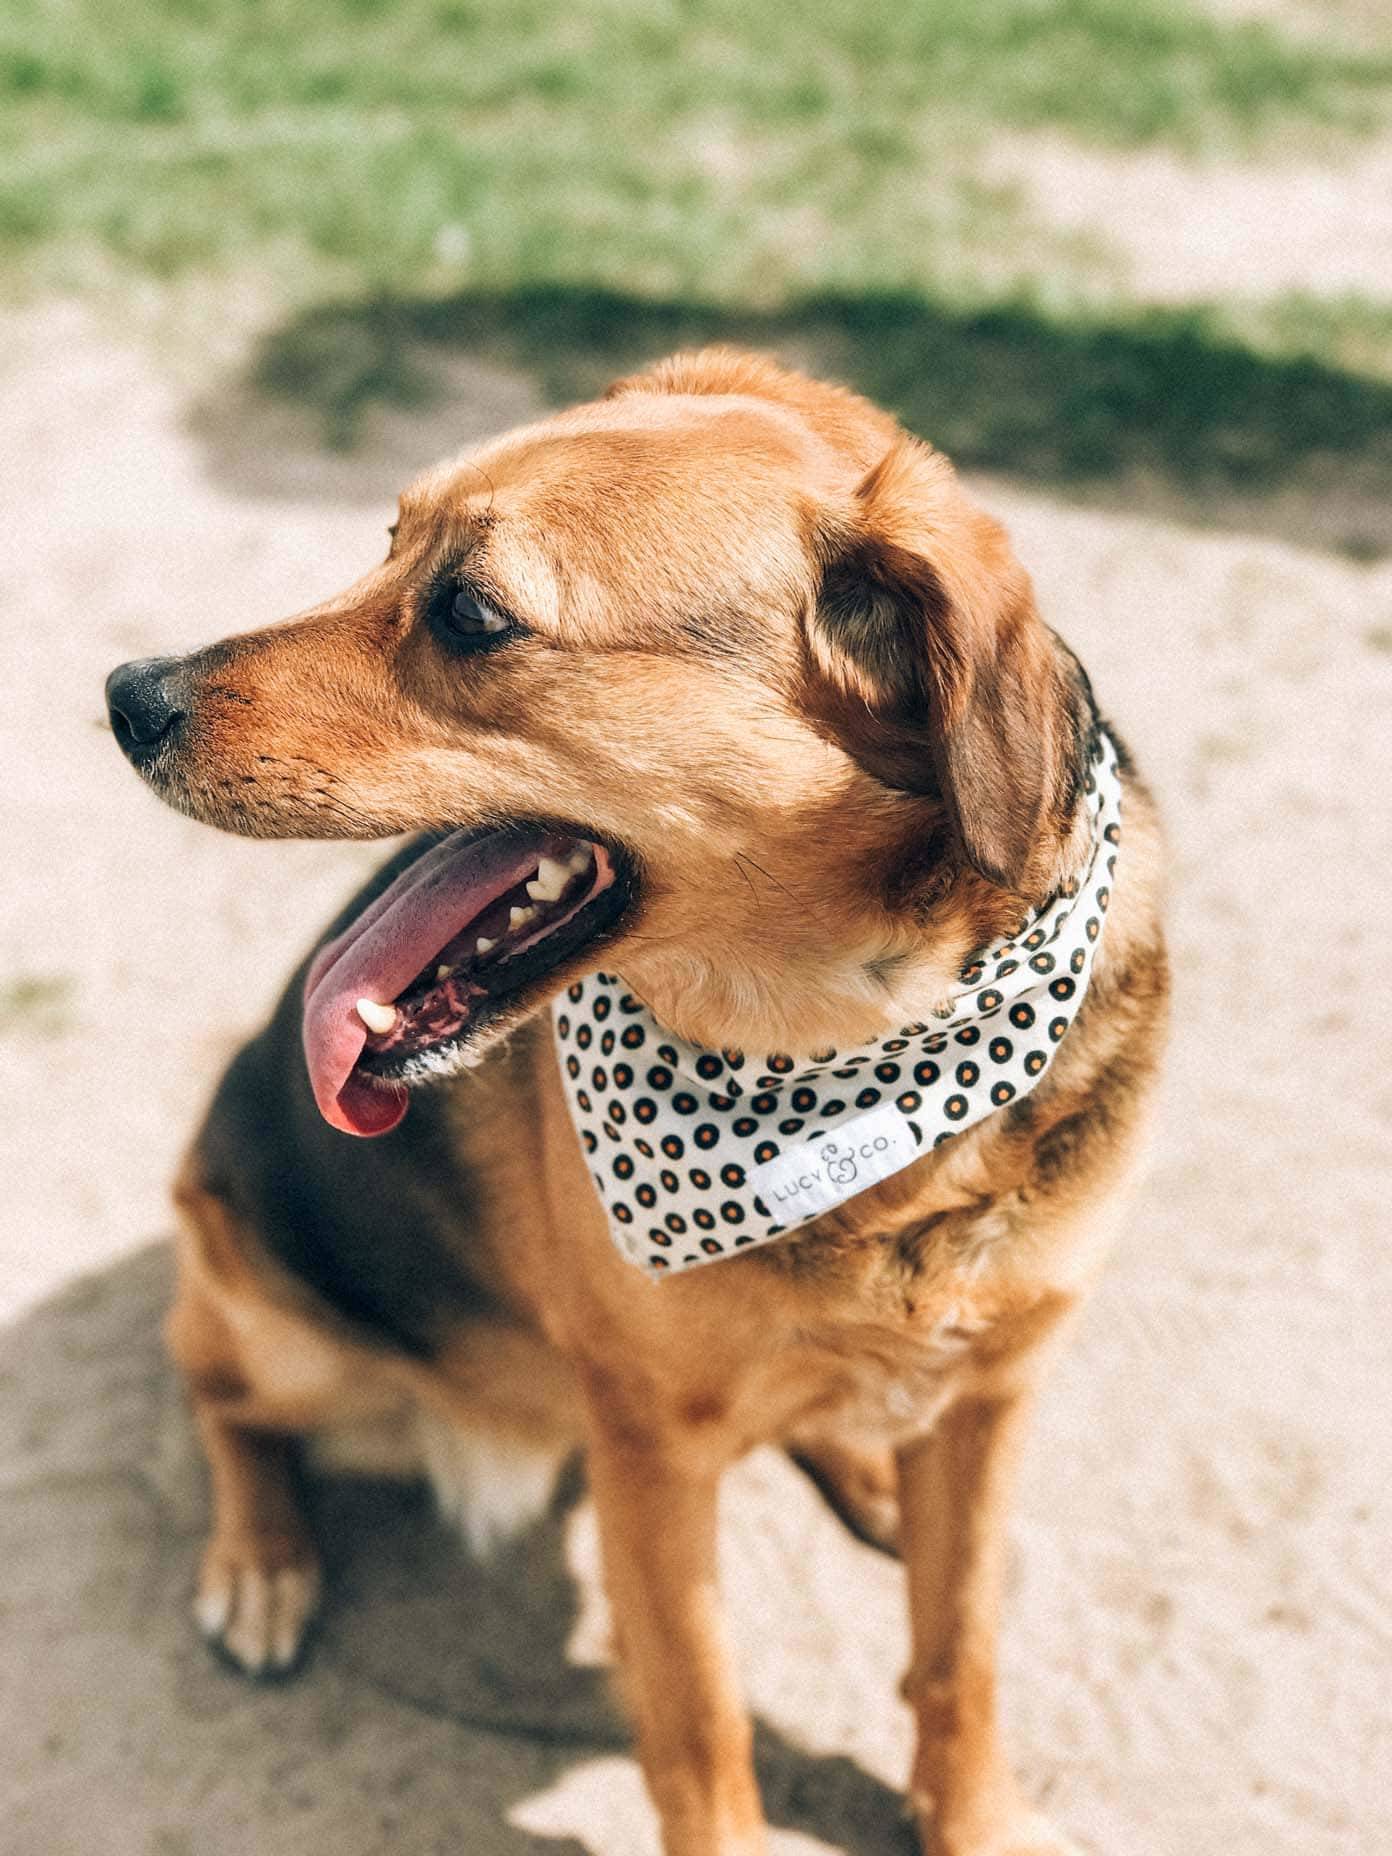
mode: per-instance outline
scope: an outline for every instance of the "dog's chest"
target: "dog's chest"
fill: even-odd
[[[816,1425],[868,1444],[893,1444],[922,1431],[945,1405],[971,1384],[983,1385],[1072,1300],[1046,1279],[1019,1268],[1014,1194],[905,1219],[894,1239],[882,1234],[866,1249],[847,1244],[847,1232],[829,1233],[824,1254],[804,1257],[809,1271],[800,1284],[786,1284],[784,1341],[764,1367],[778,1385],[761,1391],[771,1407],[793,1405]]]
[[[778,1429],[807,1427],[867,1446],[893,1446],[924,1430],[958,1393],[1008,1346],[1017,1315],[967,1281],[956,1294],[951,1283],[917,1305],[892,1313],[880,1307],[855,1308],[800,1324],[774,1352],[767,1354],[746,1388],[746,1408],[782,1414]]]
[[[898,1338],[879,1334],[857,1345],[854,1337],[825,1350],[821,1364],[826,1383],[817,1404],[839,1434],[867,1444],[895,1444],[923,1430],[955,1395],[964,1376],[971,1370],[976,1348],[993,1324],[966,1306],[947,1307],[938,1319]]]

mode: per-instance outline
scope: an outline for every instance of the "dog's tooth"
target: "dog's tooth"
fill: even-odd
[[[497,944],[496,938],[490,938],[483,936],[478,936],[476,942],[476,951],[478,955],[485,955],[493,949]]]
[[[571,874],[569,864],[544,855],[538,859],[537,875],[525,885],[528,896],[539,902],[548,902],[557,900],[565,889]]]
[[[453,974],[455,970],[454,965],[444,964],[439,964],[436,970],[435,977],[437,982],[442,983],[448,980]]]
[[[387,1035],[394,1027],[397,1020],[397,1012],[394,1006],[376,1001],[368,997],[362,997],[356,1001],[355,1010],[368,1030],[379,1035]]]
[[[510,908],[509,927],[510,932],[515,932],[527,926],[538,916],[539,910],[534,907],[523,907],[514,906]]]
[[[572,852],[566,861],[566,867],[571,873],[576,874],[589,871],[593,864],[593,852],[588,846],[581,846]]]

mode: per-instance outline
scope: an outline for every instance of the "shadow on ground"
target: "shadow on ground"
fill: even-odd
[[[176,1385],[162,1358],[157,1333],[169,1286],[168,1252],[160,1245],[75,1285],[0,1336],[0,1609],[6,1617],[5,1675],[0,1676],[0,1742],[6,1746],[6,1849],[10,1856],[62,1856],[99,1847],[110,1856],[227,1856],[253,1851],[288,1856],[475,1850],[482,1856],[582,1856],[590,1845],[521,1828],[508,1816],[586,1762],[627,1748],[603,1672],[566,1662],[577,1597],[562,1554],[566,1513],[581,1495],[576,1476],[544,1523],[484,1570],[470,1563],[417,1490],[349,1479],[316,1484],[312,1503],[329,1564],[331,1604],[310,1665],[294,1683],[257,1687],[214,1664],[194,1637],[186,1604],[205,1518],[202,1470]],[[910,1847],[897,1796],[847,1758],[812,1756],[761,1726],[758,1765],[772,1822],[811,1833],[855,1856],[907,1856]],[[601,1847],[647,1847],[635,1790],[604,1830]]]
[[[1057,320],[1026,304],[965,314],[910,294],[822,295],[769,314],[654,301],[614,292],[561,286],[433,298],[394,296],[311,308],[265,339],[242,386],[204,405],[194,421],[222,475],[257,493],[388,496],[391,472],[407,472],[518,417],[600,391],[618,373],[679,346],[724,340],[767,349],[860,387],[971,470],[996,473],[1186,520],[1265,531],[1372,559],[1392,550],[1392,385],[1303,358],[1265,356],[1222,335],[1205,312],[1152,312],[1124,321]],[[296,435],[275,417],[288,406],[306,416]],[[345,462],[357,448],[364,468],[357,474]]]

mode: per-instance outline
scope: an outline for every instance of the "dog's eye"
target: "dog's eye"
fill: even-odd
[[[446,587],[434,604],[437,624],[450,643],[471,647],[499,642],[515,629],[513,622],[466,586]]]

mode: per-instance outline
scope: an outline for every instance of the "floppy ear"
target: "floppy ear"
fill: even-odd
[[[818,716],[853,757],[887,784],[940,797],[968,861],[991,882],[1019,893],[1050,884],[1071,836],[1094,718],[1086,677],[1038,616],[1030,583],[998,525],[967,502],[947,461],[917,440],[903,436],[861,484],[851,506],[821,526],[824,578],[809,624],[809,651],[821,689]]]

